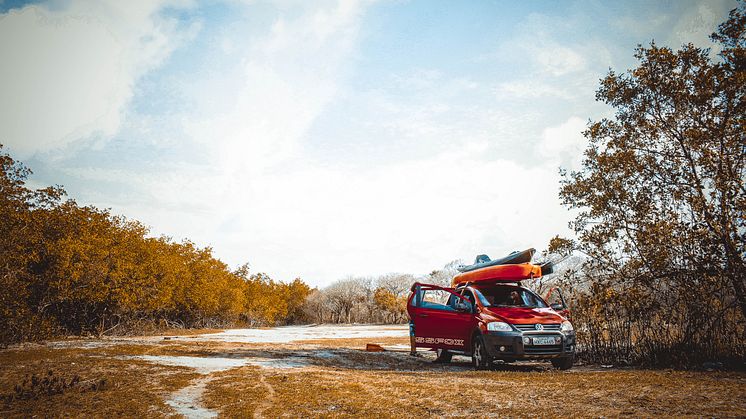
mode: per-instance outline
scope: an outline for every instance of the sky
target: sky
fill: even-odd
[[[376,1],[106,1],[77,0],[28,2],[0,0],[0,141],[6,151],[35,171],[28,184],[36,188],[59,183],[80,204],[106,208],[149,225],[152,234],[212,247],[215,255],[232,267],[248,262],[251,270],[285,281],[299,277],[313,286],[323,286],[348,276],[373,276],[394,272],[423,275],[456,259],[470,262],[480,252],[495,257],[530,247],[543,249],[554,235],[573,237],[568,225],[574,215],[559,200],[559,169],[579,170],[586,142],[581,133],[589,121],[614,116],[611,108],[594,100],[599,81],[611,68],[618,72],[635,67],[634,48],[639,44],[711,46],[708,36],[736,5],[735,1]]]

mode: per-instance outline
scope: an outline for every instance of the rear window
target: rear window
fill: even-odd
[[[489,307],[516,307],[539,308],[543,308],[547,307],[543,300],[531,291],[522,287],[506,285],[493,285],[489,286],[481,286],[477,288],[477,296],[483,305]]]

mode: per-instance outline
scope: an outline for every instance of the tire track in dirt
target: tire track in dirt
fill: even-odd
[[[255,409],[254,413],[254,417],[260,419],[264,419],[264,412],[270,408],[273,404],[275,397],[275,391],[273,387],[266,379],[264,374],[260,372],[259,377],[259,382],[264,386],[267,391],[267,395],[260,405]]]
[[[205,391],[208,384],[217,377],[209,375],[192,380],[189,385],[171,394],[166,403],[186,418],[193,419],[203,419],[214,418],[218,416],[218,412],[208,408],[203,405],[201,399]]]

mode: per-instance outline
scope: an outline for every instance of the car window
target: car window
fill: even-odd
[[[541,308],[547,307],[543,300],[531,291],[522,287],[506,285],[493,285],[491,286],[483,286],[478,288],[478,297],[483,305],[497,307],[518,307]]]
[[[491,306],[494,302],[494,298],[492,295],[486,296],[482,294],[479,290],[475,290],[476,299],[477,298],[478,298],[483,306],[487,307]]]
[[[419,307],[431,309],[451,311],[455,311],[452,298],[457,298],[451,293],[443,290],[433,289],[427,289],[422,291],[422,298]]]

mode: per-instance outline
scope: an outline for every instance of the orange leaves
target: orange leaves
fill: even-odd
[[[404,318],[406,311],[407,297],[406,293],[398,294],[382,287],[378,287],[374,292],[373,299],[376,307],[389,317],[388,321],[392,323],[400,321],[400,319]]]
[[[600,353],[611,348],[614,355],[655,361],[654,351],[689,351],[692,356],[723,354],[743,356],[744,340],[743,326],[746,315],[746,187],[746,149],[743,122],[746,117],[743,96],[746,86],[742,59],[745,55],[744,2],[712,37],[721,44],[721,59],[711,59],[709,50],[688,44],[675,51],[655,44],[636,48],[637,68],[624,73],[608,72],[597,92],[597,99],[614,107],[615,117],[591,123],[584,134],[590,141],[581,170],[570,174],[564,171],[560,195],[564,204],[580,211],[572,225],[579,237],[578,246],[589,257],[587,294],[578,299],[581,309],[576,318],[585,323],[584,327],[606,332],[609,342],[593,341],[599,336],[588,335],[587,345]]]
[[[243,279],[245,302],[241,318],[252,326],[270,326],[296,323],[304,320],[304,314],[303,310],[306,299],[312,292],[311,288],[301,280],[297,278],[289,283],[274,281],[265,274],[259,273]],[[249,274],[245,266],[239,269],[243,275]]]
[[[31,171],[2,152],[0,148],[0,343],[43,338],[59,327],[67,333],[100,333],[128,322],[176,323],[189,327],[234,324],[242,319],[252,324],[274,324],[298,320],[301,316],[301,306],[311,289],[298,278],[289,284],[276,282],[261,274],[248,277],[248,266],[231,273],[225,264],[213,256],[211,248],[201,248],[188,241],[176,243],[165,237],[147,238],[148,229],[138,222],[92,207],[80,207],[73,201],[60,201],[65,192],[58,187],[33,191],[25,187],[25,178]]]

